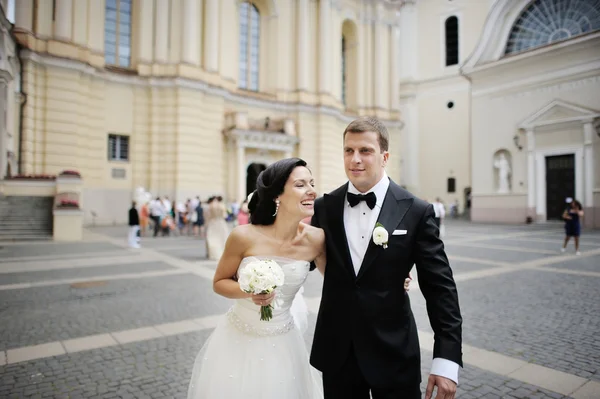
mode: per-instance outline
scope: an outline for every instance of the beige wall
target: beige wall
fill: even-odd
[[[597,197],[593,191],[598,189],[599,151],[597,132],[590,128],[589,142],[586,138],[585,125],[600,117],[600,74],[597,66],[600,61],[600,34],[596,33],[575,39],[570,42],[531,51],[489,64],[476,65],[469,68],[468,74],[472,81],[472,139],[473,215],[474,220],[486,220],[486,214],[494,218],[492,210],[484,207],[486,203],[482,199],[494,196],[497,189],[493,161],[494,154],[499,150],[507,150],[512,156],[512,195],[525,195],[528,199],[523,208],[529,215],[546,220],[545,208],[546,188],[543,171],[543,158],[549,154],[575,153],[576,195],[591,215],[586,221],[587,226],[594,226],[594,208],[598,208]],[[509,208],[506,204],[497,204],[496,215],[500,215]],[[522,148],[517,148],[513,140],[516,135]],[[589,161],[586,148],[590,149],[593,162]]]
[[[447,203],[453,202],[457,199],[462,203],[464,189],[471,186],[470,171],[470,125],[469,121],[470,105],[470,94],[468,81],[461,77],[447,79],[427,86],[423,85],[419,90],[417,101],[419,112],[419,162],[421,166],[419,175],[420,185],[419,193],[422,197],[432,201],[439,196]],[[456,193],[447,193],[447,180],[450,176],[456,179]],[[448,108],[449,101],[454,104],[452,108]]]
[[[519,129],[520,123],[555,99],[593,110],[600,111],[600,74],[593,70],[562,76],[558,79],[552,79],[551,74],[584,63],[594,57],[600,57],[600,51],[589,51],[589,48],[581,48],[580,53],[566,57],[529,58],[515,61],[509,65],[503,65],[493,70],[489,69],[473,74],[472,137],[473,180],[474,194],[493,194],[493,154],[499,149],[505,148],[513,155],[513,182],[514,192],[526,193],[528,191],[526,137]],[[580,121],[578,125],[560,126],[536,133],[536,149],[574,146],[583,144],[583,127]],[[515,135],[519,136],[524,149],[519,151],[512,140]],[[541,78],[535,82],[532,77]],[[545,73],[547,78],[543,79]]]
[[[445,76],[456,76],[458,72],[458,66],[445,67],[445,29],[444,22],[448,17],[457,16],[459,23],[459,65],[467,58],[473,50],[479,38],[491,5],[490,2],[478,0],[428,0],[416,2],[418,10],[418,47],[424,51],[419,51],[419,65],[418,74],[419,80],[428,80]]]
[[[477,0],[428,0],[416,2],[414,6],[405,6],[402,12],[406,14],[404,21],[407,27],[402,30],[401,48],[400,93],[404,120],[406,124],[402,131],[402,159],[404,183],[417,195],[432,201],[439,196],[447,205],[458,199],[462,210],[464,203],[464,189],[471,186],[471,168],[470,117],[471,97],[469,81],[459,73],[459,65],[445,67],[445,20],[451,16],[457,16],[459,23],[459,63],[463,62],[473,50],[482,31],[491,3]],[[456,193],[447,193],[447,180],[450,176],[456,179]],[[455,103],[452,109],[446,108],[449,101]],[[417,22],[411,25],[411,18],[416,18]]]
[[[259,93],[238,89],[239,62],[238,0],[203,0],[200,8],[195,1],[163,0],[159,2],[134,1],[130,68],[116,69],[104,64],[104,8],[101,2],[57,2],[55,11],[52,2],[23,1],[17,10],[16,36],[24,47],[24,87],[29,99],[24,111],[23,172],[55,174],[65,169],[77,169],[82,173],[84,184],[82,200],[85,211],[84,220],[100,224],[123,223],[126,219],[126,210],[136,187],[143,186],[154,195],[166,195],[179,201],[198,194],[203,198],[217,193],[236,201],[240,171],[236,161],[236,149],[230,145],[224,134],[226,114],[245,111],[251,120],[291,118],[295,122],[299,144],[292,153],[307,159],[317,180],[317,187],[322,194],[346,181],[343,169],[341,135],[347,124],[360,114],[377,115],[389,124],[392,146],[400,142],[399,117],[389,83],[397,66],[392,50],[392,28],[396,22],[392,4],[376,6],[357,0],[324,3],[307,0],[294,2],[256,1],[261,17]],[[356,28],[354,70],[361,77],[349,82],[352,108],[346,110],[341,100],[341,36],[344,20]],[[110,133],[130,136],[129,161],[108,161],[108,137]],[[388,173],[399,181],[400,164],[392,158]],[[267,158],[274,160],[285,156],[283,151],[269,150]],[[124,169],[125,178],[113,178],[113,169]],[[250,161],[256,154],[248,148],[245,158]],[[365,20],[364,15],[372,15],[376,20]]]

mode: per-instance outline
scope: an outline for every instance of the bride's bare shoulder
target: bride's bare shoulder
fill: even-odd
[[[230,239],[237,243],[245,243],[250,242],[252,238],[255,233],[255,226],[248,224],[243,225],[239,225],[234,228],[229,236]]]

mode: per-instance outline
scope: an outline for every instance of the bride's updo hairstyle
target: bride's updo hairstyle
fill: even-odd
[[[295,168],[307,165],[305,161],[299,158],[287,158],[278,161],[270,165],[263,171],[259,174],[256,184],[257,189],[253,193],[248,206],[250,213],[250,222],[255,225],[270,225],[274,223],[275,219],[274,213],[276,209],[275,198],[283,193],[284,187],[290,175]]]

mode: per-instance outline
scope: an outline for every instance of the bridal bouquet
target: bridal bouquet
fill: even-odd
[[[241,290],[247,293],[256,294],[268,294],[284,284],[284,274],[282,269],[279,264],[272,260],[259,260],[248,263],[241,271],[238,280]],[[260,307],[260,320],[265,321],[272,319],[272,305],[268,305]]]

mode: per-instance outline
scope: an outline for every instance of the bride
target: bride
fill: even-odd
[[[237,226],[229,236],[214,277],[213,288],[216,293],[236,301],[207,340],[196,359],[188,392],[188,399],[242,398],[247,399],[321,399],[323,395],[319,373],[310,365],[301,329],[302,325],[306,326],[306,307],[299,292],[310,270],[312,260],[323,274],[325,265],[324,232],[300,221],[313,215],[313,206],[316,196],[314,181],[305,161],[298,158],[287,158],[274,163],[259,175],[256,189],[249,203],[250,224]],[[285,277],[284,285],[271,294],[253,295],[241,291],[237,279],[238,272],[251,262],[263,259],[273,260],[282,267]],[[275,307],[271,321],[260,321],[259,308],[273,303]],[[407,291],[409,279],[404,284]]]

